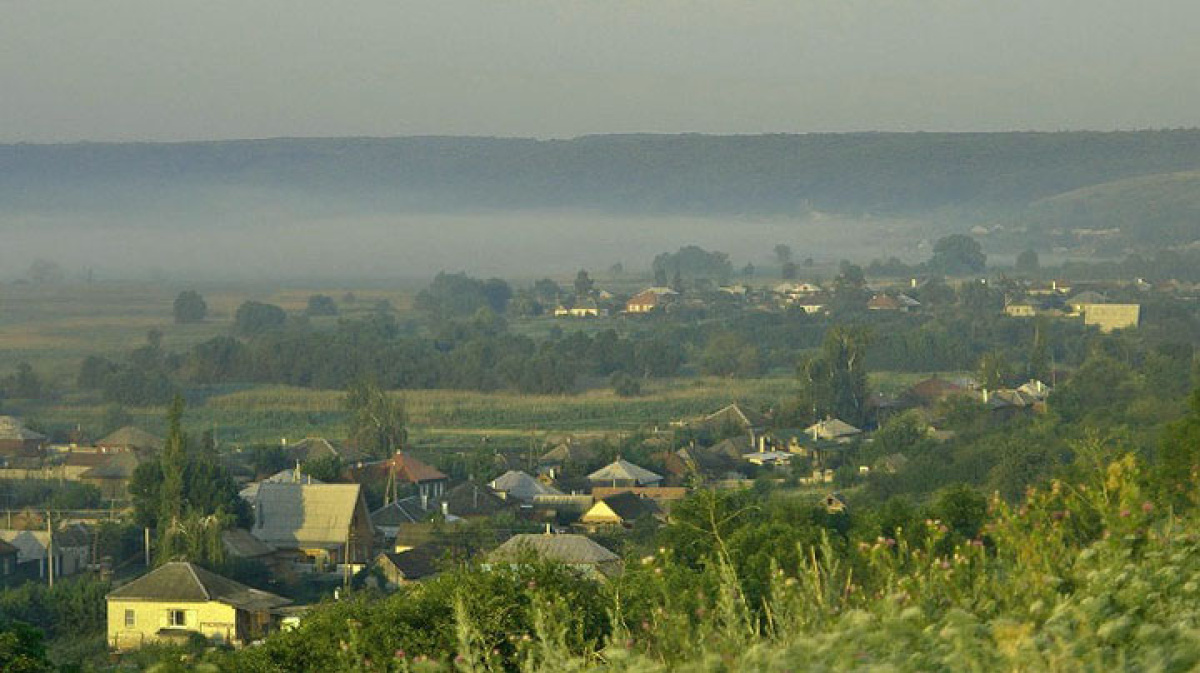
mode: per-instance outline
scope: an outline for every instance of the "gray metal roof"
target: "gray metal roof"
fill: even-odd
[[[260,485],[253,503],[255,522],[250,532],[259,540],[280,548],[308,545],[323,547],[345,544],[357,508],[362,501],[360,484],[306,484],[265,482]]]
[[[504,493],[511,498],[527,502],[532,502],[536,496],[545,495],[562,495],[562,492],[539,481],[525,472],[510,470],[489,483],[489,487],[498,492]]]
[[[531,553],[545,560],[576,565],[586,564],[590,565],[620,561],[618,556],[586,536],[574,534],[520,534],[514,536],[489,554],[488,559],[494,562],[520,560],[523,555]]]
[[[662,482],[662,476],[620,458],[612,463],[588,475],[587,480],[595,482],[624,481],[634,481],[640,485]]]
[[[191,602],[220,602],[239,608],[251,610],[265,610],[289,604],[290,600],[270,593],[251,588],[187,562],[170,562],[139,578],[109,593],[107,599]]]

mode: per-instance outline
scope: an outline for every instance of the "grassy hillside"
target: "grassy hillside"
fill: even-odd
[[[1021,223],[1042,235],[1049,234],[1064,242],[1087,241],[1089,236],[1072,230],[1121,230],[1108,235],[1090,236],[1098,247],[1136,243],[1142,245],[1172,245],[1200,240],[1200,170],[1134,177],[1100,184],[1071,191],[1034,202],[1020,219]]]

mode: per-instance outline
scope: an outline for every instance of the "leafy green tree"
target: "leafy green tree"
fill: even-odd
[[[866,327],[837,325],[830,329],[827,333],[819,355],[803,361],[798,369],[801,386],[800,403],[815,412],[814,421],[828,414],[855,425],[865,422],[868,391],[866,360],[867,348],[871,340],[871,333]]]
[[[481,308],[492,305],[492,301],[499,301],[502,297],[499,286],[494,286],[492,290],[493,296],[490,301],[486,283],[463,273],[450,274],[441,271],[427,288],[418,293],[414,302],[415,307],[425,312],[437,321],[473,315]],[[505,304],[508,298],[503,298]]]
[[[1034,275],[1038,273],[1040,269],[1039,259],[1037,253],[1031,247],[1021,252],[1017,257],[1015,263],[1015,269],[1017,273],[1027,275]]]
[[[27,624],[0,617],[0,669],[6,673],[50,673],[54,668],[48,658],[41,631]]]
[[[1170,425],[1163,434],[1160,444],[1156,469],[1159,484],[1167,497],[1181,505],[1192,502],[1195,496],[1189,486],[1189,480],[1200,468],[1200,387],[1191,393],[1189,400],[1189,409],[1187,415]]]
[[[327,455],[302,463],[300,467],[303,473],[321,481],[328,482],[335,482],[339,480],[344,469],[344,465],[342,459],[336,455]]]
[[[662,253],[656,256],[652,263],[657,285],[665,285],[668,278],[676,275],[681,282],[694,283],[699,279],[706,279],[719,284],[726,284],[732,275],[733,269],[727,253],[715,251],[711,252],[694,245],[682,246],[676,253]]]
[[[577,299],[581,299],[590,296],[594,288],[594,282],[590,277],[586,270],[582,269],[577,273],[574,283],[574,289]]]
[[[751,377],[760,374],[762,370],[760,350],[740,335],[732,332],[723,332],[710,337],[700,357],[700,366],[702,373],[713,376],[732,377]]]
[[[254,336],[282,328],[286,324],[287,314],[280,306],[253,301],[247,301],[240,305],[235,313],[234,330],[237,334],[244,336]]]
[[[642,393],[640,381],[636,378],[624,372],[615,372],[610,379],[610,381],[616,394],[621,397],[637,397]]]
[[[957,484],[947,487],[939,492],[930,508],[931,515],[941,521],[962,539],[971,539],[978,536],[987,517],[987,499],[973,488],[964,484]]]
[[[221,530],[236,523],[247,524],[250,519],[248,505],[238,496],[238,487],[226,469],[218,462],[212,450],[190,451],[188,437],[182,430],[183,400],[177,396],[168,411],[168,431],[163,450],[159,456],[143,462],[136,468],[129,487],[134,506],[135,520],[142,526],[155,528],[157,535],[156,559],[160,562],[183,559],[206,563],[220,563],[222,552],[214,547],[213,536],[219,536]]]
[[[349,440],[357,447],[370,455],[380,458],[387,458],[402,448],[407,438],[405,413],[402,401],[392,398],[373,381],[363,379],[351,385],[346,394],[344,405],[349,415]]]
[[[22,362],[17,365],[15,374],[10,380],[8,387],[8,394],[14,398],[27,399],[37,399],[42,397],[45,392],[45,387],[42,380],[28,362]]]
[[[174,301],[173,308],[174,321],[178,324],[194,323],[201,322],[206,318],[208,309],[207,304],[201,295],[193,290],[186,290],[179,293]]]
[[[333,298],[327,295],[319,294],[315,294],[308,297],[305,314],[309,316],[336,316],[338,313],[338,308]]]
[[[793,252],[790,246],[781,243],[774,246],[773,250],[776,260],[781,267],[792,262]]]
[[[1012,374],[1011,368],[1002,354],[997,351],[989,351],[982,356],[977,369],[977,381],[982,388],[993,391],[1005,387]]]
[[[948,275],[967,275],[981,273],[986,267],[986,257],[978,241],[969,236],[961,234],[953,234],[936,240],[933,250],[933,254],[929,262],[930,268],[936,272]]]
[[[483,291],[488,307],[497,314],[503,314],[507,309],[509,303],[513,296],[513,292],[508,283],[503,280],[496,278],[491,278],[484,282],[483,287]]]

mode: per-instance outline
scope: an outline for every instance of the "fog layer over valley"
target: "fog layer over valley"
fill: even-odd
[[[25,275],[33,259],[55,260],[70,277],[82,277],[90,268],[97,279],[168,278],[174,280],[305,280],[426,279],[441,270],[464,270],[474,275],[493,275],[517,279],[572,274],[583,266],[600,272],[619,262],[627,269],[645,271],[656,254],[690,243],[730,253],[735,265],[767,263],[773,244],[788,240],[802,255],[829,259],[898,253],[899,247],[912,245],[893,235],[891,248],[878,232],[907,230],[912,223],[895,219],[885,226],[841,217],[773,218],[674,216],[640,217],[578,212],[502,212],[487,214],[405,214],[360,217],[302,216],[281,208],[276,212],[255,211],[219,226],[162,227],[108,217],[24,217],[3,219],[3,244],[0,249],[0,279],[9,280]]]
[[[509,276],[572,272],[582,266],[605,269],[619,261],[628,270],[644,270],[654,255],[689,243],[728,252],[736,265],[767,262],[774,244],[787,243],[799,257],[920,260],[929,253],[922,244],[950,231],[996,232],[984,245],[992,255],[1030,248],[1089,251],[1071,236],[1078,227],[1108,231],[1103,252],[1111,257],[1150,247],[1190,245],[1198,237],[1189,171],[1200,170],[1200,130],[1100,133],[882,133],[742,136],[654,135],[593,136],[561,141],[463,137],[347,138],[143,144],[0,145],[0,279],[20,276],[34,258],[52,259],[70,272],[127,278],[152,275],[184,278],[418,278],[446,269]],[[1046,208],[1063,194],[1072,206]],[[1119,193],[1120,211],[1103,205]]]

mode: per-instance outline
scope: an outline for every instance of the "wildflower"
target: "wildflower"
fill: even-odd
[[[1128,518],[1130,515],[1130,511],[1127,509],[1123,509],[1119,512],[1119,516],[1122,518]]]
[[[895,546],[896,542],[896,540],[892,538],[889,537],[884,540],[885,545],[889,547]]]
[[[1063,519],[1064,514],[1060,511],[1055,511],[1050,514],[1052,519],[1057,521]]]
[[[650,624],[649,622],[645,620],[641,622],[641,629],[644,631],[649,631],[650,629]]]
[[[945,570],[949,570],[951,568],[951,564],[947,560],[943,559],[940,563],[939,565],[941,569]]]
[[[644,565],[648,565],[653,563],[654,561],[654,557],[652,556],[647,556],[642,559],[642,564]]]
[[[527,583],[527,588],[532,589],[536,587],[536,582],[537,581],[531,580]]]
[[[465,661],[465,657],[461,654],[457,654],[455,658],[455,661],[460,663]]]
[[[971,546],[976,547],[983,547],[984,545],[983,541],[977,538],[970,541]]]
[[[785,581],[785,585],[788,586],[793,586],[796,582],[795,578],[788,577]]]
[[[1153,503],[1147,501],[1142,504],[1142,508],[1143,512],[1148,514],[1153,511],[1154,507]]]
[[[949,532],[949,528],[945,525],[943,524],[938,526],[938,528],[939,532],[945,534]]]
[[[401,649],[397,649],[394,653],[394,658],[398,659],[402,659],[406,658],[405,652]]]

